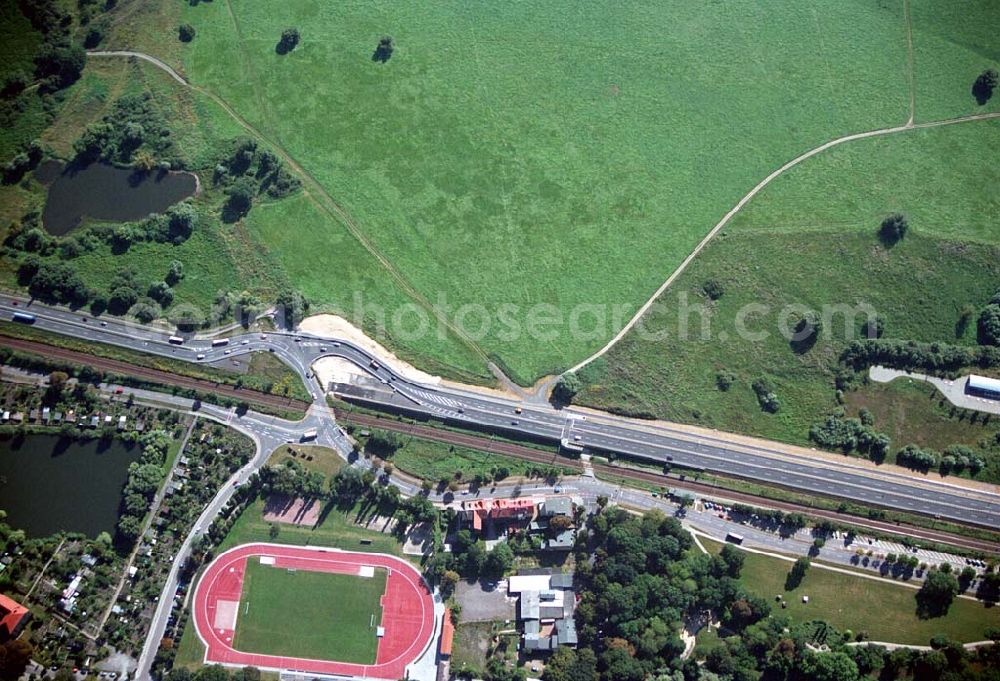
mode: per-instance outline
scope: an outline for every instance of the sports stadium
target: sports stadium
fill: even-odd
[[[385,554],[363,553],[316,547],[302,547],[257,543],[238,546],[219,555],[207,568],[195,591],[193,612],[196,629],[206,649],[204,663],[329,675],[390,679],[404,678],[408,666],[421,657],[432,641],[435,627],[434,599],[418,570],[402,559]]]

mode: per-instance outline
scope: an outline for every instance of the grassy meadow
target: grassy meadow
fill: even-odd
[[[827,305],[867,303],[885,320],[885,337],[975,344],[975,323],[961,331],[957,323],[966,304],[978,309],[996,291],[1000,273],[997,220],[1000,204],[992,188],[1000,176],[992,159],[1000,146],[1000,124],[979,122],[856,142],[833,150],[788,172],[757,196],[700,255],[643,321],[645,330],[670,334],[665,340],[645,340],[633,331],[604,357],[582,371],[587,387],[579,398],[582,402],[805,444],[810,426],[838,407],[833,375],[847,336],[842,317],[836,317],[831,336],[800,355],[779,333],[779,312],[790,303],[818,310]],[[908,214],[912,229],[903,241],[890,249],[882,245],[875,235],[882,216],[897,209]],[[763,413],[749,384],[762,375],[771,381],[782,406],[777,414]],[[762,341],[742,341],[736,326],[738,313],[752,303],[767,306],[769,313],[748,315],[746,328],[770,334]],[[895,448],[920,439],[921,423],[890,428]],[[681,297],[705,310],[689,314],[691,332],[686,340],[680,339]],[[708,280],[717,280],[724,293],[712,302],[702,288]],[[717,388],[718,373],[729,372],[736,378],[728,392]],[[967,431],[961,439],[973,445],[981,435]],[[709,338],[700,338],[702,318],[708,320]]]
[[[842,631],[866,632],[871,640],[916,645],[927,645],[931,638],[939,633],[959,642],[984,641],[986,629],[1000,625],[1000,609],[986,607],[980,602],[956,598],[945,616],[931,619],[919,619],[916,614],[916,590],[884,580],[874,580],[837,573],[812,566],[799,586],[794,591],[785,591],[784,581],[793,563],[767,556],[746,552],[744,565],[739,580],[749,591],[771,602],[774,613],[784,615],[796,622],[823,620]],[[722,548],[720,543],[702,540],[707,550],[717,552]],[[789,606],[782,610],[774,599],[782,593]],[[804,595],[809,596],[809,603],[801,602]]]
[[[992,0],[970,0],[960,3],[939,2],[935,0],[910,0],[913,28],[916,121],[929,121],[989,111],[1000,111],[1000,96],[995,96],[981,107],[971,93],[971,86],[978,75],[989,67],[1000,71],[1000,52],[997,48],[996,32],[1000,22],[1000,5]]]
[[[698,7],[678,2],[652,7],[601,2],[584,8],[564,2],[472,7],[458,3],[330,4],[307,0],[270,5],[236,0],[187,6],[161,4],[162,11],[194,26],[198,35],[190,45],[165,47],[164,56],[178,60],[192,81],[220,95],[254,126],[281,145],[348,213],[378,249],[427,300],[443,297],[453,310],[469,302],[487,306],[553,304],[566,315],[578,303],[637,305],[732,204],[757,180],[785,160],[837,134],[899,123],[907,116],[906,48],[902,4],[741,3]],[[566,366],[605,340],[613,328],[579,339],[564,333],[547,342],[501,334],[497,323],[476,339],[522,382]],[[275,248],[274,255],[293,283],[336,310],[343,298],[326,285],[326,272],[311,261],[336,255],[344,230],[324,216],[322,227],[300,235],[295,248]],[[300,27],[303,42],[288,56],[274,53],[279,32],[286,26]],[[417,356],[449,353],[436,337],[397,341]],[[392,34],[398,47],[387,64],[370,59],[379,35]],[[157,53],[166,35],[125,35],[132,45]],[[371,275],[363,262],[353,264],[355,282]],[[275,235],[264,226],[257,232],[267,245]]]
[[[463,305],[482,305],[488,317],[465,317],[472,340],[521,384],[565,368],[603,344],[732,205],[765,174],[804,151],[843,134],[902,124],[910,113],[909,35],[912,39],[917,122],[997,109],[996,100],[979,107],[968,90],[978,72],[997,63],[990,45],[998,7],[985,0],[954,8],[913,0],[908,19],[903,0],[780,3],[743,0],[723,5],[612,3],[529,2],[494,6],[442,3],[293,0],[280,4],[232,0],[202,3],[120,0],[105,47],[140,49],[170,62],[202,91],[183,88],[150,65],[92,57],[82,80],[67,90],[42,139],[51,151],[66,156],[83,127],[98,119],[121,94],[148,88],[156,97],[190,166],[208,174],[229,139],[251,133],[296,163],[311,181],[296,196],[260,204],[236,226],[211,225],[182,247],[140,244],[114,261],[156,278],[168,258],[191,264],[176,301],[205,306],[221,288],[271,292],[287,283],[303,291],[315,307],[348,316],[413,363],[462,380],[489,382],[483,358],[449,332],[406,333],[392,318],[414,303],[407,286],[454,319]],[[774,301],[794,279],[794,298],[875,298],[893,312],[896,332],[921,324],[944,329],[948,312],[937,303],[976,304],[986,284],[958,280],[933,264],[932,250],[942,249],[957,272],[971,271],[990,256],[968,252],[992,241],[997,205],[994,167],[980,167],[998,151],[997,122],[983,122],[850,143],[809,160],[768,186],[726,229],[738,261],[712,245],[695,265],[769,290]],[[791,403],[767,424],[740,404],[710,415],[717,423],[801,441],[803,425],[830,403],[814,391],[830,377],[822,346],[810,357],[778,358],[778,348],[701,352],[684,368],[674,352],[637,350],[628,340],[591,373],[588,401],[650,413],[700,421],[717,408],[717,395],[702,390],[704,376],[729,363],[737,373],[773,373]],[[843,258],[865,256],[864,268],[895,267],[909,280],[948,282],[919,300],[892,298],[893,286],[869,295],[879,270],[861,274],[868,288],[855,290]],[[872,223],[893,208],[907,211],[915,231],[906,256],[863,251]],[[0,195],[0,218],[17,216],[41,202],[37,188],[6,187]],[[85,281],[101,287],[110,277],[107,253],[94,252],[78,260]],[[526,332],[531,309],[550,304],[561,318],[543,339]],[[606,311],[594,329],[570,334],[568,316],[585,304]],[[281,56],[274,50],[282,28],[295,26],[303,36],[295,51]],[[327,210],[331,199],[346,211],[377,257]],[[396,50],[385,64],[372,59],[381,35],[393,35]],[[814,261],[827,272],[809,283],[796,269]],[[179,23],[194,25],[197,37],[187,45],[176,39]],[[221,198],[208,189],[198,201],[210,213]],[[687,275],[675,290],[697,291],[701,284]],[[0,267],[0,283],[11,285],[11,272]],[[205,93],[224,99],[235,117]],[[924,327],[920,337],[942,338]]]

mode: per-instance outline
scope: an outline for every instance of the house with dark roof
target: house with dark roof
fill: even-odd
[[[573,504],[571,498],[562,496],[563,497],[548,497],[540,504],[539,511],[539,516],[546,518],[550,518],[559,515],[571,516],[573,513]]]
[[[530,571],[533,573],[514,575],[508,579],[508,591],[511,596],[518,596],[518,622],[522,630],[523,651],[527,653],[551,652],[561,646],[576,646],[578,642],[574,619],[576,602],[572,574]]]
[[[24,606],[10,598],[4,595],[0,594],[0,642],[4,642],[17,638],[31,617],[30,611]]]

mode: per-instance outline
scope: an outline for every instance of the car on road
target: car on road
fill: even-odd
[[[519,421],[517,419],[513,419],[511,422],[512,425],[518,425],[519,423]]]
[[[100,324],[100,326],[105,327],[107,327],[108,323],[105,321],[101,321]]]
[[[205,354],[201,353],[199,353],[196,358],[198,360],[204,360],[205,358]]]
[[[245,345],[249,344],[250,341],[246,339],[245,339],[241,341],[241,345]]]

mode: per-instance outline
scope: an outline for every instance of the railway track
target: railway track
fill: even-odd
[[[161,384],[193,389],[205,393],[219,395],[259,405],[264,405],[281,409],[305,412],[309,408],[309,403],[291,398],[267,394],[252,389],[240,388],[220,382],[186,376],[163,370],[135,365],[124,361],[100,357],[78,351],[33,341],[6,336],[2,336],[1,344],[12,349],[31,353],[50,359],[55,359],[92,367],[99,370],[133,377]]]
[[[688,480],[682,481],[659,473],[603,464],[593,464],[596,473],[690,491],[739,503],[797,513],[834,522],[898,535],[902,534],[917,539],[993,554],[1000,554],[1000,543],[952,534],[946,532],[899,523],[874,520],[854,515],[766,498]]]
[[[769,499],[688,480],[681,480],[654,472],[605,464],[593,463],[594,473],[662,486],[676,488],[749,505],[805,514],[811,517],[897,535],[902,534],[921,540],[954,546],[969,550],[995,554],[1000,553],[1000,543],[954,535],[941,531],[870,519],[838,512]],[[337,419],[366,427],[390,430],[398,433],[488,452],[502,454],[543,465],[556,465],[563,468],[571,468],[582,472],[583,468],[579,461],[516,444],[420,424],[342,410],[336,410]]]
[[[557,465],[563,468],[571,468],[579,472],[584,471],[581,462],[560,456],[557,452],[548,452],[505,441],[499,441],[471,434],[443,429],[411,422],[399,421],[370,415],[335,409],[337,419],[368,427],[377,428],[454,445],[462,446],[492,453],[503,454],[543,465]]]
[[[894,534],[903,534],[918,539],[994,554],[1000,554],[1000,543],[955,535],[941,531],[870,519],[843,513],[769,499],[688,480],[683,481],[655,472],[596,463],[592,466],[596,473],[664,487],[672,487],[747,504],[806,514],[813,517]],[[185,376],[159,369],[134,365],[124,361],[94,356],[78,351],[29,340],[2,336],[2,344],[10,348],[76,364],[88,365],[100,370],[134,377],[165,385],[181,387],[275,408],[305,412],[310,403],[291,398],[272,395],[219,382]],[[445,443],[509,456],[541,465],[554,465],[582,472],[583,468],[579,461],[562,457],[556,452],[547,452],[513,443],[426,425],[337,409],[336,416],[344,421],[367,427],[374,427]]]

